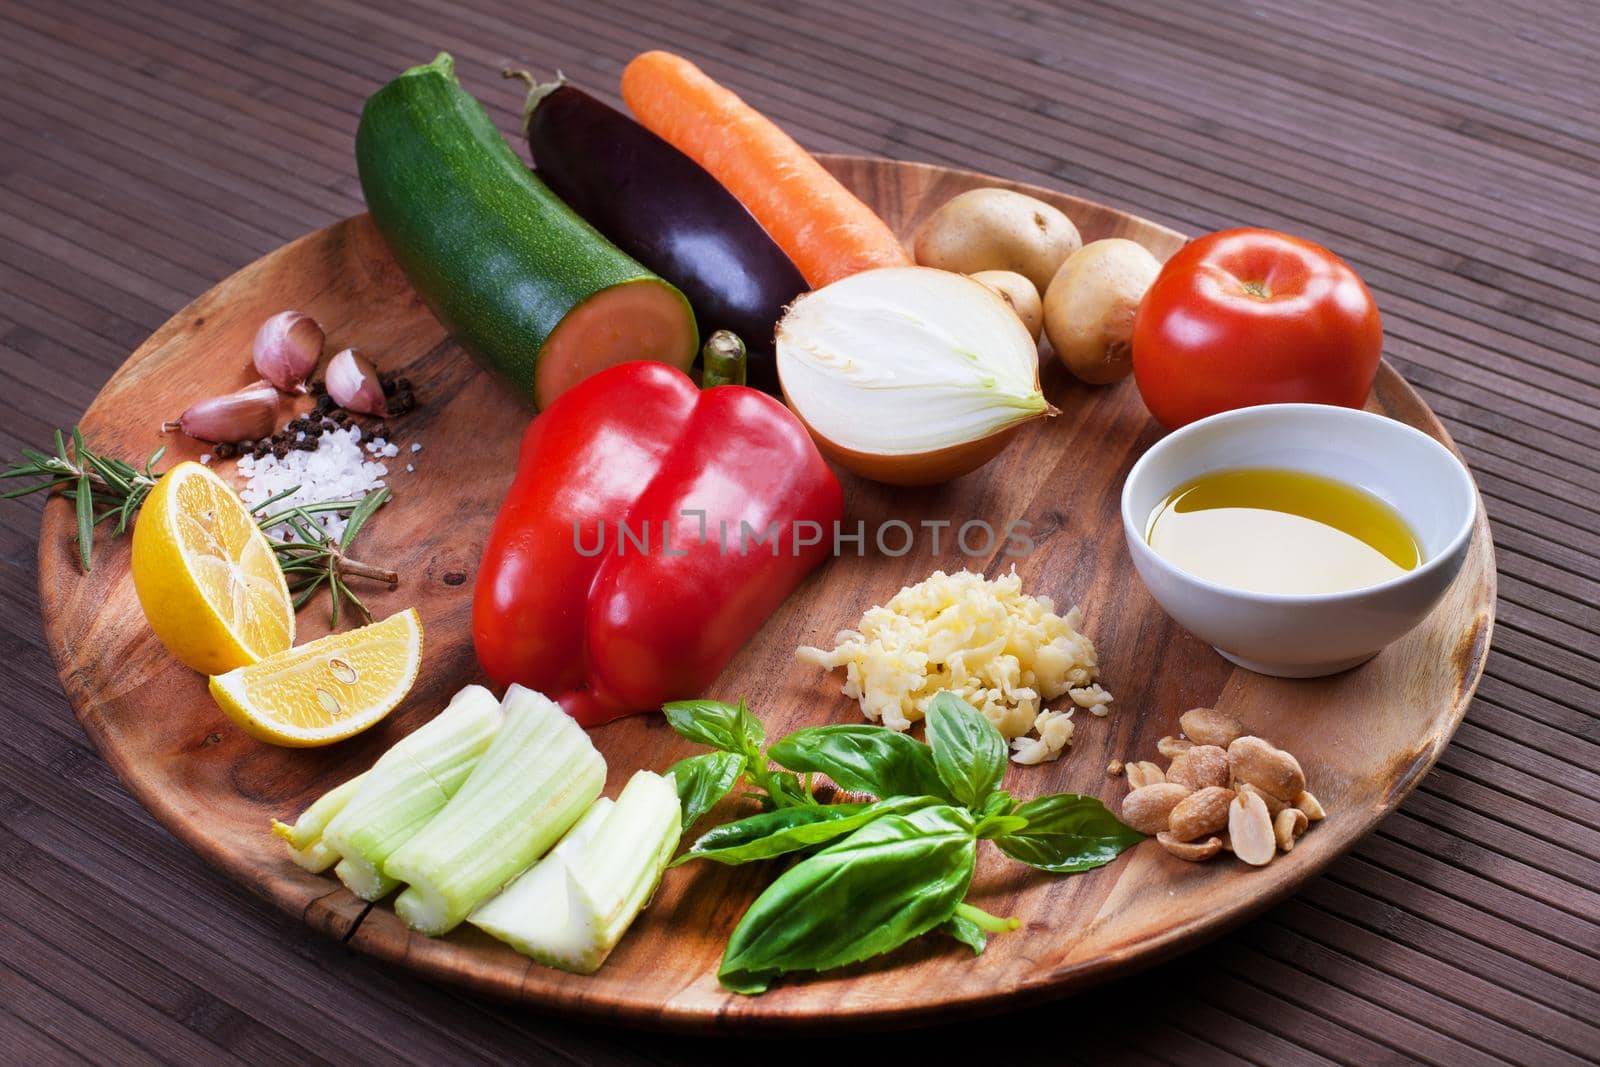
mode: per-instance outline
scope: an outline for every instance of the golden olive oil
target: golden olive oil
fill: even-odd
[[[1153,510],[1146,528],[1146,541],[1158,554],[1185,571],[1218,584],[1263,593],[1304,594],[1339,592],[1374,585],[1414,569],[1422,561],[1418,541],[1402,517],[1389,505],[1362,489],[1328,477],[1285,469],[1249,468],[1208,473],[1174,488]]]

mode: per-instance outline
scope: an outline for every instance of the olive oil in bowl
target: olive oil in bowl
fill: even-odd
[[[1210,472],[1176,487],[1152,510],[1145,532],[1146,544],[1172,564],[1197,577],[1229,587],[1254,592],[1297,595],[1341,592],[1373,586],[1415,569],[1422,561],[1418,540],[1396,510],[1365,490],[1325,476],[1287,469],[1249,468]]]

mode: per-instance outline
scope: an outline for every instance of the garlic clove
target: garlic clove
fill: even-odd
[[[265,321],[257,331],[253,344],[253,363],[263,378],[285,393],[307,393],[306,383],[321,357],[325,334],[315,320],[297,311],[289,310],[278,313]]]
[[[232,393],[200,401],[192,405],[177,418],[163,423],[163,432],[176,429],[195,439],[215,443],[254,440],[270,436],[276,428],[278,405],[278,391],[270,381],[261,380]]]
[[[372,363],[352,349],[347,348],[335,355],[329,363],[325,376],[325,386],[331,399],[342,408],[355,413],[382,416],[387,416],[387,405],[378,375]]]

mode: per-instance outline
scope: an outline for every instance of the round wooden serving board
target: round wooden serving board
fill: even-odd
[[[792,651],[854,624],[863,610],[940,567],[999,573],[1015,562],[1026,590],[1082,607],[1114,703],[1108,719],[1078,712],[1075,742],[1057,763],[1010,769],[1004,786],[1021,799],[1059,790],[1099,795],[1116,809],[1127,786],[1105,772],[1111,759],[1154,758],[1156,743],[1192,705],[1219,705],[1298,755],[1330,816],[1268,867],[1254,870],[1230,858],[1191,866],[1147,841],[1105,868],[1072,878],[1031,871],[984,845],[971,899],[991,912],[1021,917],[1021,931],[992,939],[981,958],[942,935],[925,937],[886,958],[823,976],[788,980],[755,999],[725,993],[714,977],[728,934],[775,867],[692,865],[669,872],[655,900],[598,975],[583,978],[538,966],[470,927],[437,941],[408,933],[385,903],[370,909],[331,878],[293,866],[267,828],[271,816],[292,817],[325,789],[357,773],[479,675],[469,636],[469,605],[481,546],[512,472],[527,409],[444,337],[363,215],[311,234],[250,265],[186,307],[139,348],[101,391],[81,423],[96,448],[133,460],[166,443],[169,463],[204,450],[158,427],[193,401],[251,381],[249,342],[259,322],[285,307],[307,311],[328,329],[330,352],[351,344],[413,381],[420,407],[394,424],[402,455],[389,463],[394,499],[360,535],[356,555],[398,567],[404,577],[397,591],[363,590],[378,616],[415,605],[426,627],[424,664],[415,691],[387,721],[352,741],[318,750],[280,749],[246,738],[211,703],[204,679],[173,661],[145,625],[129,576],[127,539],[98,538],[93,573],[78,573],[70,506],[57,498],[46,509],[40,544],[41,604],[60,679],[86,731],[132,791],[163,824],[215,865],[316,928],[386,961],[478,990],[588,1017],[685,1028],[914,1023],[1055,996],[1194,946],[1289,893],[1329,864],[1398,804],[1429,768],[1459,722],[1485,662],[1495,603],[1494,553],[1481,508],[1465,570],[1425,623],[1363,667],[1329,679],[1284,682],[1236,669],[1161,613],[1132,571],[1118,516],[1119,487],[1132,463],[1160,434],[1131,381],[1096,389],[1075,384],[1046,352],[1043,382],[1061,417],[1031,424],[996,462],[952,484],[923,490],[886,488],[845,477],[847,516],[873,530],[883,520],[1031,521],[1038,549],[1026,558],[966,558],[922,535],[911,554],[837,557],[811,576],[735,658],[708,696],[748,700],[774,738],[800,726],[862,719],[839,680],[795,663]],[[980,175],[881,160],[830,158],[826,163],[904,235],[949,196],[978,185],[1010,185]],[[637,715],[594,731],[610,765],[609,795],[637,768],[661,769],[690,752],[657,715]],[[1165,259],[1183,236],[1135,217],[1043,189],[1013,186],[1061,206],[1088,239],[1129,236]],[[1426,404],[1385,364],[1368,406],[1450,443]],[[327,612],[321,600],[301,613],[301,640],[323,633]]]

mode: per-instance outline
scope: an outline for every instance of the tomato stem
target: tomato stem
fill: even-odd
[[[1251,295],[1261,299],[1270,299],[1271,293],[1264,281],[1243,281],[1241,284],[1245,291]]]

